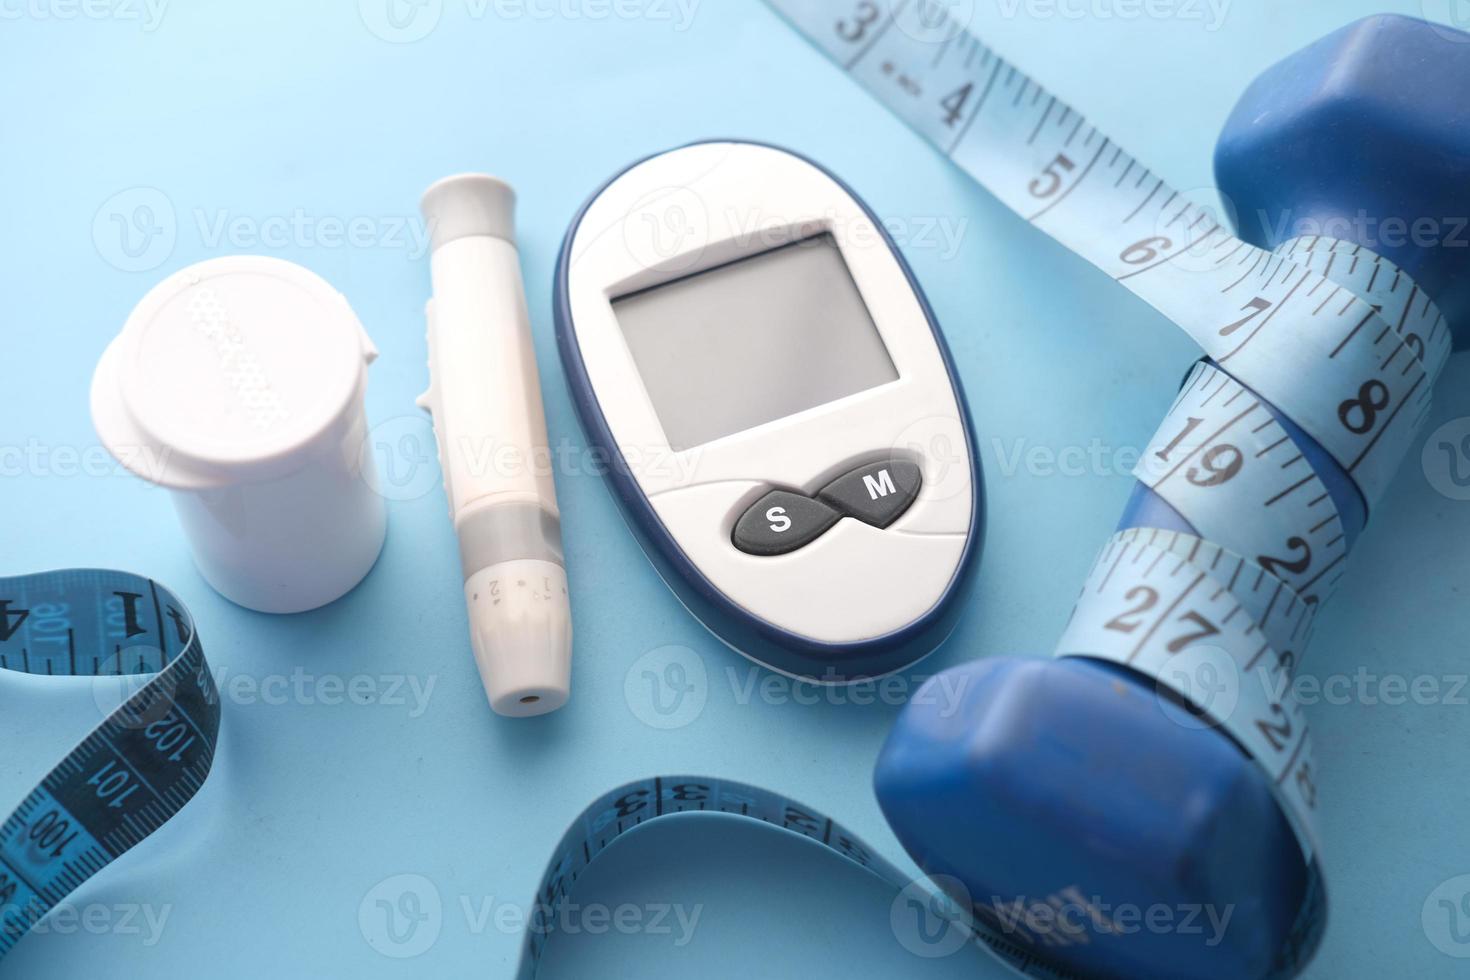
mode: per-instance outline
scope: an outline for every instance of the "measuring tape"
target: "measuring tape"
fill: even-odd
[[[0,579],[0,669],[45,676],[147,676],[147,680],[44,777],[0,826],[0,958],[4,955],[53,907],[84,882],[160,827],[198,792],[212,765],[220,718],[219,699],[198,636],[186,607],[165,589],[145,577],[117,571],[69,570]]]
[[[211,768],[220,722],[220,701],[187,607],[154,581],[121,571],[72,570],[0,579],[0,669],[45,676],[146,677],[141,686],[32,790],[0,827],[0,957],[4,956],[47,912],[88,879],[159,828],[198,791]],[[586,809],[564,836],[538,888],[517,976],[533,978],[563,905],[583,871],[616,840],[638,826],[664,816],[701,811],[736,815],[801,834],[912,896],[915,913],[966,933],[968,942],[982,943],[1016,969],[1043,980],[1080,980],[1077,974],[1050,968],[1004,930],[971,919],[969,911],[906,876],[855,835],[821,813],[778,794],[736,782],[699,777],[663,777],[619,786]]]
[[[1332,496],[1283,426],[1257,396],[1230,376],[1206,362],[1194,369],[1166,419],[1137,464],[1133,475],[1174,507],[1207,541],[1229,540],[1237,551],[1256,557],[1259,567],[1292,592],[1294,602],[1311,609],[1329,594],[1341,576],[1348,549],[1347,532]],[[1240,510],[1242,500],[1254,506],[1251,518],[1243,521]]]
[[[1221,727],[1268,774],[1310,866],[1308,895],[1280,957],[1281,975],[1291,975],[1312,957],[1325,927],[1325,888],[1313,826],[1317,803],[1309,724],[1291,694],[1295,653],[1308,641],[1315,606],[1259,565],[1198,537],[1156,529],[1135,528],[1117,534],[1099,554],[1057,649],[1058,656],[1087,656],[1119,663],[1156,680],[1161,691],[1172,691],[1203,718],[1202,724]]]
[[[580,876],[616,840],[639,826],[671,815],[699,812],[721,813],[749,819],[801,835],[886,882],[908,899],[903,909],[920,917],[926,931],[959,930],[967,943],[984,947],[1022,975],[1048,980],[1085,980],[1081,975],[1049,964],[1029,947],[1019,928],[974,919],[967,904],[944,894],[935,883],[914,880],[893,866],[862,840],[820,812],[774,792],[735,781],[689,776],[667,776],[625,784],[601,797],[579,816],[560,842],[538,888],[517,973],[518,980],[533,980],[561,910]]]
[[[891,5],[864,0],[769,0],[770,4],[851,76],[1006,206],[1103,271],[1183,328],[1208,354],[1304,430],[1339,462],[1372,505],[1397,469],[1429,404],[1431,388],[1449,356],[1452,340],[1445,320],[1429,299],[1385,260],[1358,250],[1355,262],[1342,253],[1355,247],[1318,240],[1312,248],[1293,241],[1290,252],[1270,253],[1234,238],[1207,210],[1187,200],[1068,106],[949,18],[946,5],[928,0],[897,0]],[[1340,419],[1339,406],[1359,401],[1364,409],[1350,426]]]
[[[1274,975],[1291,976],[1312,956],[1325,924],[1326,896],[1313,826],[1317,804],[1309,725],[1291,695],[1291,673],[1311,635],[1315,614],[1341,576],[1353,534],[1317,460],[1299,448],[1302,431],[1348,476],[1367,509],[1377,502],[1428,413],[1431,391],[1452,345],[1446,319],[1418,286],[1390,262],[1358,246],[1323,238],[1297,239],[1270,253],[1236,239],[1206,210],[1184,199],[1077,113],[950,19],[943,5],[925,0],[770,0],[771,4],[858,81],[1012,210],[1104,271],[1191,334],[1210,359],[1194,368],[1138,466],[1137,477],[1198,532],[1134,527],[1114,536],[1096,560],[1057,649],[1059,654],[1115,661],[1152,678],[1182,713],[1233,738],[1270,778],[1311,870],[1308,892]],[[182,605],[147,580],[115,572],[69,572],[0,581],[0,668],[59,674],[153,673],[152,678],[43,781],[0,828],[0,956],[64,895],[163,823],[193,795],[209,771],[220,710],[197,637]],[[534,977],[562,905],[585,869],[623,834],[666,815],[702,811],[736,814],[803,835],[902,890],[914,887],[907,877],[831,819],[781,795],[740,783],[696,777],[662,777],[618,787],[585,810],[562,839],[541,881],[518,976]],[[1050,965],[1014,933],[926,890],[929,915],[939,910],[1021,974],[1058,980],[1080,976]]]
[[[1357,245],[1320,237],[1296,238],[1270,253],[1236,238],[1207,210],[1187,200],[1071,108],[951,19],[947,5],[926,0],[769,0],[770,4],[842,69],[1010,209],[1106,273],[1183,328],[1205,351],[1134,473],[1196,533],[1137,527],[1118,534],[1098,556],[1056,653],[1115,661],[1149,677],[1201,719],[1231,737],[1267,774],[1310,867],[1307,894],[1274,974],[1292,976],[1312,957],[1325,925],[1326,899],[1313,825],[1317,801],[1309,725],[1292,696],[1292,671],[1308,639],[1317,608],[1339,582],[1355,530],[1322,474],[1339,465],[1368,511],[1377,503],[1428,414],[1432,389],[1449,356],[1452,340],[1446,319],[1427,295],[1391,262]]]
[[[1331,463],[1300,448],[1302,432],[1343,469],[1367,508],[1376,503],[1428,413],[1431,390],[1452,349],[1447,322],[1430,299],[1392,263],[1360,247],[1320,238],[1294,240],[1272,254],[1239,240],[1061,102],[925,0],[898,0],[889,6],[851,0],[771,0],[771,4],[853,77],[1010,208],[1103,270],[1187,330],[1210,358],[1193,369],[1135,473],[1198,534],[1151,528],[1123,530],[1099,554],[1056,652],[1118,662],[1153,679],[1182,715],[1225,732],[1267,773],[1309,868],[1306,892],[1271,975],[1292,977],[1313,957],[1326,925],[1326,893],[1313,826],[1317,799],[1309,725],[1292,696],[1292,670],[1311,637],[1316,611],[1339,581],[1355,532],[1317,468]],[[754,787],[696,779],[667,779],[626,785],[585,811],[564,839],[543,880],[537,902],[555,904],[602,849],[632,827],[674,811],[734,812],[806,835],[900,887],[901,875],[825,817]],[[979,940],[1026,976],[1065,976],[1009,932],[966,918]],[[549,929],[528,935],[521,976],[532,977]]]

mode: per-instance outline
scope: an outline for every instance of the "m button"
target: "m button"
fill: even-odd
[[[891,460],[862,466],[834,480],[818,493],[819,498],[843,514],[880,528],[886,528],[899,518],[917,498],[922,482],[921,469],[916,463],[903,460]]]

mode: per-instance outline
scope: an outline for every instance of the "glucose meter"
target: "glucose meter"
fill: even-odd
[[[984,500],[968,409],[943,336],[912,273],[874,214],[839,179],[803,157],[766,145],[726,141],[691,145],[642,160],[611,180],[586,203],[565,237],[556,275],[556,325],[559,349],[576,406],[593,451],[606,454],[610,479],[624,516],[668,585],[696,617],[732,648],[775,670],[822,682],[849,682],[901,669],[934,650],[952,630],[981,544]]]

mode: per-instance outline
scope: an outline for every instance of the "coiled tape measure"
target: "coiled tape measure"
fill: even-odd
[[[198,792],[212,765],[220,721],[220,701],[197,632],[185,606],[155,582],[123,571],[68,570],[0,579],[0,669],[45,676],[147,675],[148,679],[42,779],[0,826],[0,957],[4,956],[48,911],[89,878],[158,829]]]
[[[1166,865],[1234,860],[1271,864],[1271,814],[1248,811],[1260,839],[1197,836],[1151,848],[1107,836],[1151,826],[1137,798],[1106,784],[1107,751],[1088,744],[1089,726],[1123,718],[1097,678],[1145,677],[1226,736],[1257,766],[1297,842],[1306,876],[1261,872],[1257,917],[1222,951],[1205,952],[1170,938],[1056,942],[1055,960],[1110,975],[1291,976],[1309,962],[1323,934],[1326,900],[1313,826],[1317,800],[1309,724],[1292,697],[1292,671],[1310,635],[1313,615],[1342,575],[1348,549],[1415,439],[1452,346],[1451,326],[1428,292],[1390,259],[1353,243],[1309,236],[1266,250],[1237,239],[1208,211],[1185,199],[1085,119],[948,17],[951,5],[915,0],[887,4],[773,0],[770,4],[857,81],[1009,208],[1108,274],[1183,328],[1205,351],[1136,469],[1140,484],[1118,534],[1098,557],[1056,653],[1126,666],[1132,675],[1093,673],[1094,690],[1076,701],[1092,718],[1064,711],[1064,694],[1037,694],[1062,675],[992,677],[985,705],[1013,720],[988,724],[985,741],[963,747],[920,709],[904,713],[878,767],[878,791],[889,821],[921,866],[955,871],[974,894],[1014,895],[1042,906],[1068,882],[1039,857],[1034,870],[1011,871],[993,838],[1005,823],[1073,822],[1075,838],[1055,864],[1132,895],[1160,882],[1187,898],[1229,892],[1228,875],[1202,883]],[[1383,86],[1385,111],[1365,97],[1348,109],[1351,125],[1373,127],[1403,111],[1391,75],[1436,41],[1435,59],[1462,100],[1470,72],[1442,28],[1385,16],[1340,31],[1273,78],[1280,106],[1254,88],[1226,132],[1240,143],[1274,137],[1262,120],[1307,111],[1288,100],[1329,99],[1337,89],[1317,80],[1332,68],[1361,87]],[[1439,173],[1411,124],[1394,131],[1411,166],[1371,174],[1388,201],[1407,172],[1423,171],[1431,204]],[[1092,763],[1074,787],[1056,772],[1036,777],[1059,750],[1038,740],[1040,728]],[[1295,132],[1283,152],[1296,153],[1272,176],[1291,193],[1294,171],[1310,170],[1309,149],[1332,134]],[[1431,136],[1453,142],[1464,113],[1438,101],[1411,120],[1448,131]],[[1201,780],[1205,823],[1230,820],[1228,793]],[[1458,295],[1452,273],[1423,260],[1417,274],[1435,278],[1436,293]],[[1110,806],[1128,813],[1105,828],[1075,826]],[[975,786],[960,800],[951,790],[957,769],[967,769]],[[962,831],[935,812],[940,799],[970,821]],[[1147,863],[1150,850],[1162,853],[1155,879],[1127,866]],[[1222,170],[1243,155],[1222,143]],[[1042,851],[1057,839],[1042,830],[1030,842]]]
[[[220,722],[220,700],[189,611],[173,594],[149,579],[121,571],[68,570],[0,579],[0,668],[42,676],[138,676],[141,686],[60,762],[0,825],[0,960],[51,909],[79,886],[162,826],[199,791],[212,766]],[[554,929],[556,908],[597,855],[628,831],[659,817],[702,810],[737,815],[801,834],[902,889],[909,878],[829,817],[775,793],[728,780],[672,776],[631,783],[615,789],[588,807],[564,836],[538,890],[518,977],[532,978]],[[1054,980],[1070,980],[1072,973],[1051,971],[1006,936],[978,927],[977,935],[1027,974]],[[963,909],[932,909],[962,928],[967,922]]]
[[[583,812],[563,837],[537,891],[533,914],[526,935],[517,980],[532,980],[556,925],[556,913],[585,869],[612,843],[636,827],[666,816],[695,812],[716,812],[757,821],[801,835],[862,868],[914,899],[913,911],[927,924],[965,931],[967,941],[982,944],[1022,975],[1049,980],[1082,980],[1082,975],[1049,964],[1018,938],[974,919],[967,910],[915,881],[879,855],[873,848],[824,814],[780,794],[737,781],[685,776],[667,776],[626,784],[606,794]]]
[[[1452,348],[1449,324],[1426,290],[1388,257],[1342,241],[1304,238],[1269,252],[1240,241],[1058,100],[924,0],[879,3],[844,0],[770,0],[798,29],[1009,207],[1108,273],[1185,329],[1205,350],[1139,465],[1140,487],[1120,533],[1100,553],[1058,647],[1059,655],[1125,665],[1179,696],[1178,715],[1223,732],[1260,768],[1308,870],[1283,931],[1265,929],[1195,970],[1174,937],[1143,937],[1160,945],[1122,947],[1120,937],[1047,934],[1023,910],[1010,925],[997,924],[983,907],[950,910],[1010,966],[1029,976],[1293,976],[1310,960],[1325,922],[1325,895],[1312,825],[1317,804],[1308,723],[1290,696],[1290,674],[1310,636],[1314,614],[1339,579],[1350,546],[1427,415],[1431,390]],[[1,955],[59,898],[162,823],[193,794],[209,769],[220,712],[198,639],[181,604],[148,581],[119,573],[71,572],[0,581],[0,667],[38,673],[126,673],[132,666],[160,671],[44,780],[0,829],[0,886],[7,897]],[[596,801],[571,825],[543,876],[518,975],[533,977],[562,902],[586,867],[622,834],[665,815],[705,810],[742,815],[804,835],[901,888],[908,878],[829,818],[780,795],[742,784],[698,777],[664,777],[624,785]],[[988,847],[1018,848],[1016,839],[986,841],[987,822],[1000,804],[941,795],[927,779],[957,784],[952,746],[913,707],[905,712],[878,765],[878,794],[895,832],[926,871],[954,873],[964,885],[988,883],[976,866]],[[1238,704],[1220,707],[1198,683],[1212,675],[1235,675]],[[1021,848],[1030,867],[1054,856]]]
[[[1450,325],[1427,293],[1389,259],[1352,244],[1320,238],[1294,240],[1271,252],[1237,239],[1205,210],[1181,197],[1073,110],[948,18],[944,5],[913,0],[884,4],[843,0],[771,0],[771,4],[860,83],[1012,209],[1105,271],[1187,330],[1209,358],[1194,368],[1137,470],[1142,488],[1132,509],[1136,525],[1120,532],[1098,557],[1057,653],[1125,665],[1179,696],[1178,722],[1224,732],[1263,772],[1306,870],[1281,926],[1204,965],[1178,962],[1181,951],[1105,953],[1088,940],[1029,927],[1025,913],[1007,923],[980,905],[969,923],[990,949],[1025,975],[1290,976],[1311,960],[1326,921],[1326,898],[1312,823],[1317,802],[1308,722],[1291,696],[1291,670],[1311,635],[1315,611],[1341,578],[1348,550],[1429,412],[1430,392],[1451,351]],[[962,824],[969,815],[949,785],[964,761],[948,757],[920,711],[903,718],[878,767],[878,791],[886,813],[911,854],[928,870],[960,872],[964,855],[944,852],[967,832],[1015,849],[995,827],[956,828],[931,815],[943,812]],[[601,835],[674,809],[731,809],[827,842],[832,825],[793,803],[760,791],[704,779],[630,785],[593,808],[569,834],[546,878],[539,900],[552,903],[605,843]],[[890,867],[853,852],[849,842],[833,849],[901,885]],[[1230,705],[1213,704],[1209,680],[1233,676]],[[695,787],[695,802],[679,806],[674,783]],[[533,972],[538,943],[531,941],[525,969]],[[1065,908],[1053,895],[1038,904]]]

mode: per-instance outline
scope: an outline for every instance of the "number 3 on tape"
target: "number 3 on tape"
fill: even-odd
[[[0,579],[0,669],[46,676],[139,676],[142,685],[61,761],[0,825],[0,958],[6,954],[54,906],[74,889],[161,826],[197,792],[211,768],[220,720],[220,702],[194,624],[182,602],[150,580],[128,573],[98,570],[71,570]]]

